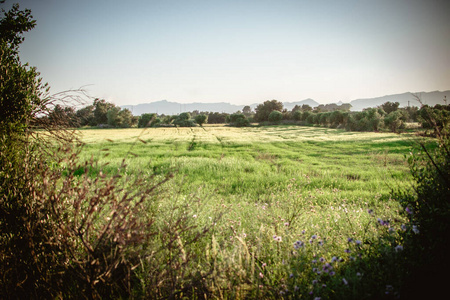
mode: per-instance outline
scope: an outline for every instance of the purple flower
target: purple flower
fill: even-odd
[[[344,252],[349,253],[352,251],[349,249],[345,249]]]
[[[412,211],[409,207],[409,206],[405,208],[405,210],[408,214],[412,214]]]
[[[301,241],[299,240],[294,243],[294,248],[297,249],[298,249],[304,246],[304,243]]]

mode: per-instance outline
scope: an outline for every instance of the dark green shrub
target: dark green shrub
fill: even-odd
[[[231,126],[241,127],[245,127],[250,125],[250,123],[246,116],[244,114],[238,113],[234,113],[229,116],[229,122]]]
[[[273,111],[269,114],[268,119],[269,122],[278,123],[283,119],[283,114],[279,111]]]

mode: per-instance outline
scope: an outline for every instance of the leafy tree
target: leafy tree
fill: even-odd
[[[91,126],[95,126],[94,110],[94,106],[93,105],[89,105],[76,111],[77,120],[78,120],[80,126],[84,126],[88,125]]]
[[[276,123],[279,123],[283,118],[283,114],[279,111],[275,110],[271,112],[268,117],[268,121]]]
[[[246,107],[245,105],[242,111],[245,115],[250,115],[252,112],[251,107],[247,105]]]
[[[152,127],[152,123],[157,117],[155,113],[145,113],[141,115],[138,120],[138,128]]]
[[[79,126],[79,122],[74,108],[72,107],[64,107],[59,104],[57,104],[49,113],[48,117],[49,121],[53,124],[66,126],[75,127]]]
[[[108,119],[107,114],[109,110],[115,106],[114,104],[107,102],[103,99],[100,99],[96,98],[93,103],[94,109],[93,114],[94,112],[94,120],[96,125],[104,124],[108,124]]]
[[[208,119],[208,116],[204,114],[200,114],[196,116],[195,117],[194,119],[197,124],[201,126],[206,123],[207,123]]]
[[[404,123],[402,119],[403,116],[401,112],[399,111],[393,111],[391,112],[385,116],[384,121],[385,125],[393,132],[397,132],[400,129],[404,127]]]
[[[387,114],[392,113],[390,112],[396,111],[399,107],[400,103],[398,102],[385,102],[385,103],[381,105],[381,107],[386,113]]]
[[[176,117],[176,118],[173,122],[174,125],[182,127],[191,127],[195,126],[194,120],[191,119],[191,117],[190,113],[186,112],[184,112],[182,113]]]
[[[119,112],[119,116],[121,120],[121,124],[118,126],[124,128],[129,128],[136,125],[138,120],[138,118],[134,116],[130,110],[125,108],[126,109],[121,109]]]
[[[292,118],[296,121],[301,121],[302,119],[302,112],[299,108],[298,110],[293,111]]]
[[[244,114],[240,113],[234,113],[229,116],[229,122],[231,126],[241,127],[245,127],[250,125],[250,123],[246,116]]]
[[[254,117],[254,120],[260,122],[267,121],[269,120],[269,116],[272,111],[277,111],[281,112],[283,109],[283,105],[280,101],[274,100],[269,101],[269,100],[262,103],[264,104],[260,104],[255,108],[256,113]]]
[[[0,127],[3,133],[10,134],[24,132],[30,121],[36,117],[36,113],[46,109],[47,100],[45,96],[48,91],[47,85],[42,83],[36,68],[30,67],[26,64],[22,64],[18,55],[18,48],[23,39],[23,33],[35,27],[35,22],[32,18],[30,10],[21,11],[18,4],[14,4],[10,11],[6,12],[2,9],[3,16],[0,21]]]
[[[306,104],[303,104],[301,108],[303,112],[309,111],[307,112],[309,112],[313,110],[313,109],[310,105]]]

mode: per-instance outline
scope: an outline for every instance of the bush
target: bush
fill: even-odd
[[[268,119],[269,122],[278,123],[283,119],[283,114],[279,111],[273,111],[269,114]]]
[[[245,127],[250,125],[250,123],[246,116],[244,114],[240,113],[234,113],[229,116],[229,122],[231,126],[241,127]]]

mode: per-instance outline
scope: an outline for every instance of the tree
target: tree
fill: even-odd
[[[190,113],[186,112],[184,112],[177,116],[175,120],[173,122],[174,125],[182,127],[191,127],[195,126],[195,124],[191,117]]]
[[[259,122],[268,121],[270,113],[273,111],[277,111],[281,112],[283,109],[283,105],[280,101],[274,100],[269,101],[269,100],[262,103],[264,104],[260,104],[255,108],[256,113],[254,117],[254,120]]]
[[[145,113],[141,115],[138,120],[138,128],[140,128],[151,127],[154,120],[156,120],[157,117],[155,113]]]
[[[95,126],[94,110],[94,106],[93,105],[89,105],[76,111],[76,115],[79,122],[79,126],[84,126],[88,125],[91,126]]]
[[[403,116],[401,112],[399,111],[393,111],[391,112],[385,116],[384,121],[385,125],[393,132],[397,132],[399,128],[400,129],[403,128],[404,124],[403,120],[402,119]]]
[[[234,113],[229,116],[229,122],[231,126],[241,127],[245,127],[250,125],[250,123],[246,116],[244,114],[240,113]]]
[[[279,123],[283,118],[283,114],[279,111],[275,110],[271,112],[268,117],[268,121],[276,123]]]
[[[94,112],[94,120],[96,125],[104,124],[108,124],[108,119],[107,114],[109,110],[115,106],[114,104],[106,102],[106,100],[102,99],[96,98],[93,103],[94,109],[93,114]]]
[[[201,126],[206,123],[207,123],[208,119],[208,116],[204,114],[198,114],[194,119],[197,124]]]
[[[309,112],[313,110],[313,109],[310,105],[306,104],[303,104],[301,108],[302,111],[304,112],[308,111]]]
[[[400,104],[399,102],[385,102],[385,103],[381,105],[381,108],[388,114],[392,112],[397,110]]]
[[[245,105],[242,111],[245,115],[250,115],[252,112],[251,107],[247,105],[246,107]]]
[[[30,10],[21,11],[18,4],[14,4],[9,12],[5,12],[2,8],[1,12],[5,15],[0,19],[0,127],[2,132],[8,135],[25,131],[30,121],[36,117],[37,112],[46,110],[46,98],[45,96],[48,91],[48,86],[42,83],[36,68],[30,67],[26,64],[22,64],[18,55],[18,48],[23,39],[23,33],[35,27],[35,22],[32,18]]]

